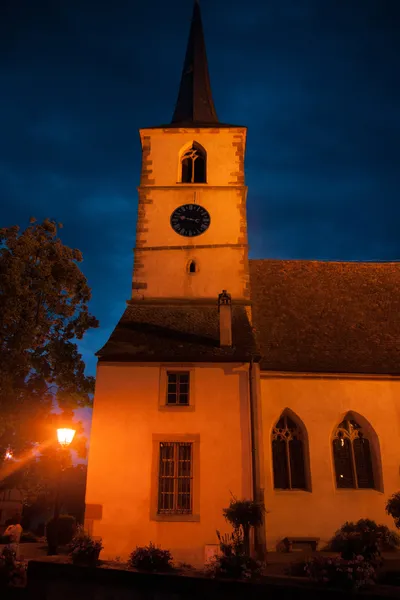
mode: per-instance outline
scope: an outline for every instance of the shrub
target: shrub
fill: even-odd
[[[308,561],[302,560],[300,561],[292,562],[289,566],[284,569],[285,576],[286,575],[287,575],[291,577],[306,577],[308,573],[307,572]]]
[[[96,566],[98,563],[99,556],[102,549],[103,549],[102,540],[94,540],[89,534],[85,532],[83,527],[79,525],[72,540],[68,546],[69,554],[71,556],[73,563],[88,566]]]
[[[131,554],[128,561],[129,567],[138,569],[139,570],[154,572],[156,571],[161,572],[166,572],[173,569],[172,561],[173,559],[169,550],[164,550],[155,546],[151,541],[148,546],[142,547],[137,547]]]
[[[0,555],[0,590],[9,586],[24,586],[26,583],[26,567],[24,563],[17,560],[15,552],[9,547],[5,547]]]
[[[219,540],[220,554],[216,555],[212,558],[207,566],[207,571],[210,576],[215,577],[238,579],[248,579],[260,576],[263,566],[260,562],[254,560],[247,555],[244,544],[243,534],[240,529],[236,529],[230,534],[221,535],[217,530],[217,535]]]
[[[359,555],[350,560],[339,557],[334,558],[320,557],[315,557],[306,562],[306,572],[309,577],[319,583],[344,590],[357,590],[364,587],[374,585],[376,577],[376,572],[374,566],[367,560],[363,556]]]
[[[394,520],[396,528],[400,528],[400,491],[391,496],[387,502],[386,507],[386,511]]]
[[[400,546],[400,537],[396,532],[389,530],[388,526],[376,524],[374,521],[367,519],[361,519],[357,523],[351,522],[346,522],[335,534],[329,544],[329,549],[341,553],[342,558],[349,560],[361,555],[367,560],[378,560],[382,550],[393,550]]]
[[[250,556],[250,533],[251,527],[256,527],[262,524],[265,511],[265,506],[261,503],[250,500],[238,500],[234,497],[231,501],[228,508],[223,509],[223,514],[227,521],[232,525],[235,530],[242,528],[243,534],[243,542],[246,554]]]
[[[47,524],[46,529],[46,536],[49,548],[58,544],[61,545],[66,545],[70,543],[76,531],[76,522],[74,517],[70,515],[60,515],[58,519],[58,524],[53,517]]]

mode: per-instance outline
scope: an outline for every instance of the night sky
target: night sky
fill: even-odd
[[[399,67],[400,63],[400,0],[201,0],[201,4],[214,100],[220,121],[248,126],[247,169],[250,257],[263,258],[354,260],[400,260],[400,111]],[[80,346],[90,373],[95,369],[94,351],[100,348],[120,316],[130,295],[140,163],[139,127],[169,122],[174,108],[189,29],[192,0],[0,0],[0,198],[2,208],[0,226],[27,225],[30,216],[53,218],[63,223],[62,241],[83,251],[83,269],[93,290],[92,311],[100,320],[101,328],[88,334]]]

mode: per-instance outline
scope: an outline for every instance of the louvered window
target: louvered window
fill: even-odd
[[[160,442],[159,480],[158,503],[158,514],[192,514],[193,483],[193,444],[185,442]]]
[[[365,437],[361,427],[354,419],[345,419],[338,427],[333,442],[333,451],[337,488],[374,488],[374,480],[370,445],[369,440]]]
[[[276,424],[272,433],[272,444],[274,489],[307,489],[306,480],[304,446],[304,442],[302,429],[287,415],[283,415]]]

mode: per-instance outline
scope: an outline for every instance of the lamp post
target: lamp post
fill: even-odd
[[[65,464],[66,452],[74,437],[76,432],[75,429],[68,427],[61,427],[57,429],[57,438],[62,450],[61,451],[61,455],[60,468],[57,482],[54,506],[53,521],[53,538],[50,542],[48,538],[48,555],[56,555],[58,552],[58,539],[59,527],[60,505],[60,493],[62,473],[65,469]]]

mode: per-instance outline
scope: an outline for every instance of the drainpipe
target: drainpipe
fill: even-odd
[[[249,366],[249,388],[250,410],[251,443],[252,463],[252,476],[253,498],[254,501],[264,504],[264,460],[262,430],[261,394],[260,381],[260,365],[252,359]],[[255,528],[254,535],[254,546],[256,557],[260,560],[265,560],[266,552],[266,539],[265,514],[261,525]]]

